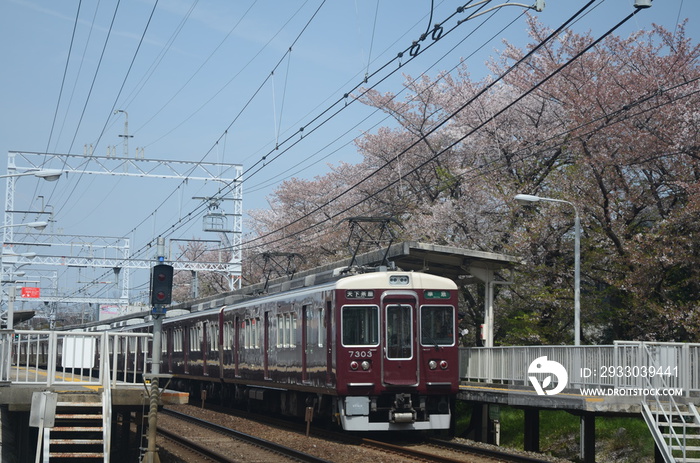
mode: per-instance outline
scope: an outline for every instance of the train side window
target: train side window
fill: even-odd
[[[325,309],[321,308],[317,310],[317,318],[318,316],[317,325],[318,329],[317,334],[318,334],[317,339],[318,347],[323,347],[325,343],[325,323],[324,310]]]
[[[291,316],[290,337],[290,347],[296,347],[297,343],[297,317],[296,313],[292,313]]]
[[[252,319],[252,335],[253,337],[252,342],[252,346],[250,347],[256,348],[256,349],[260,347],[259,344],[259,326],[260,328],[259,318],[256,318]]]
[[[291,321],[291,314],[287,312],[284,316],[285,327],[284,332],[284,342],[283,344],[285,348],[286,348],[290,347],[290,343]]]
[[[250,319],[245,319],[243,323],[243,345],[244,349],[249,349],[250,347],[250,339],[251,335],[250,331],[251,327],[251,323]]]
[[[223,346],[224,350],[230,350],[231,348],[231,322],[226,322],[224,323],[223,332]]]
[[[455,343],[454,336],[454,308],[451,306],[423,306],[421,309],[421,344],[433,346],[436,345],[452,345]]]
[[[304,348],[308,350],[314,347],[315,341],[315,334],[316,326],[315,311],[313,311],[310,305],[304,305],[302,309],[303,315],[303,323],[305,323],[305,340],[302,334],[302,341],[305,341],[305,345]]]
[[[377,306],[344,306],[342,310],[342,341],[344,346],[374,346],[378,345],[379,333],[379,310]]]
[[[219,337],[218,335],[219,331],[219,327],[218,323],[211,323],[207,332],[210,339],[210,351],[219,351]]]
[[[283,337],[284,325],[284,319],[282,314],[278,314],[277,317],[277,347],[281,349],[284,345]]]

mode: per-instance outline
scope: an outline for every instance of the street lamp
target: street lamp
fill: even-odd
[[[35,221],[37,222],[32,222],[0,226],[0,229],[8,228],[13,227],[27,226],[28,227],[33,228],[39,231],[43,231],[47,226],[49,222],[43,221]]]
[[[577,207],[574,203],[568,201],[525,194],[517,194],[514,198],[519,204],[524,205],[541,201],[561,203],[567,204],[573,207],[575,214],[575,263],[574,286],[574,309],[575,315],[574,338],[574,345],[580,346],[580,219]]]
[[[47,181],[55,181],[59,179],[63,172],[62,170],[50,169],[31,169],[24,172],[8,174],[4,175],[0,175],[0,178],[10,178],[33,175],[39,178],[41,178]]]

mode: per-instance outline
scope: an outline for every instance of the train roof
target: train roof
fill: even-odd
[[[169,313],[176,311],[196,312],[233,304],[268,294],[314,286],[341,280],[350,276],[386,268],[381,265],[388,261],[392,263],[400,270],[417,272],[443,277],[463,285],[472,283],[479,279],[477,274],[482,271],[496,271],[510,268],[521,262],[514,256],[455,247],[407,241],[395,244],[387,248],[358,255],[353,259],[349,258],[292,275],[271,280],[266,283],[257,283],[237,290],[174,305],[168,308]],[[121,320],[133,317],[147,318],[150,314],[150,310],[117,318]],[[95,323],[110,323],[115,319]]]
[[[352,275],[379,270],[387,270],[381,265],[387,261],[393,263],[399,270],[412,271],[441,276],[462,284],[472,283],[477,279],[474,274],[481,270],[491,271],[510,268],[520,262],[516,257],[495,253],[471,250],[455,247],[413,242],[403,242],[392,245],[388,248],[362,254],[355,257],[354,261],[349,258],[292,275],[271,280],[267,283],[258,283],[234,291],[176,305],[171,308],[189,309],[191,311],[199,311],[231,304],[259,296],[264,293],[270,294],[299,288],[308,287],[339,280]]]

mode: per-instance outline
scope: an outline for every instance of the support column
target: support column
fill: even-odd
[[[539,409],[535,408],[524,408],[524,450],[535,452],[539,452],[539,440],[540,420]]]
[[[595,413],[584,413],[581,417],[581,421],[580,456],[581,460],[585,463],[595,463]]]
[[[470,435],[466,436],[478,442],[489,443],[490,428],[489,415],[489,405],[484,403],[474,403],[472,407],[472,414],[470,426]]]
[[[126,450],[124,454],[129,455],[130,436],[131,426],[131,411],[124,411],[119,415],[121,419],[119,437],[120,435],[120,448]],[[139,442],[137,438],[135,442]]]

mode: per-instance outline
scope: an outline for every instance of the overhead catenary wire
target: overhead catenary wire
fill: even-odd
[[[261,158],[254,166],[262,163],[264,166],[259,166],[257,171],[247,173],[245,180],[249,180],[253,175],[261,170],[267,163],[267,156],[273,152],[274,150],[261,157]],[[397,56],[382,66],[373,75],[385,68],[392,62],[394,62],[401,57],[404,53],[409,51],[411,48],[410,46],[397,54]],[[172,225],[165,230],[163,232],[160,236],[167,236],[167,234],[172,232],[182,225],[182,221],[178,221],[178,223]],[[343,99],[341,98],[313,119],[314,122],[327,113]],[[196,216],[196,212],[206,206],[203,202],[198,207],[185,217],[185,219],[190,220]],[[568,21],[560,27],[560,29],[564,28],[569,23],[579,15],[583,11],[585,11],[586,7],[584,7]],[[418,51],[409,58],[412,59],[424,52],[433,44],[429,44],[428,46]],[[226,188],[230,188],[232,185],[226,185],[220,188],[216,195],[222,194]],[[324,123],[340,111],[342,111],[342,107],[335,113],[333,113],[324,120]],[[237,117],[231,123],[227,128],[227,132],[230,129],[242,112],[242,110]],[[295,137],[292,135],[279,144],[291,141]],[[277,158],[287,150],[283,150],[273,158],[273,160]],[[359,88],[363,83],[358,83],[353,89],[353,91]],[[301,140],[296,140],[292,142],[292,147],[300,141]],[[454,17],[461,10],[459,10],[451,15],[450,18]],[[265,82],[264,81],[255,93],[259,92]],[[456,28],[460,25],[455,25],[448,33],[453,31]],[[591,0],[587,6],[593,3],[596,0]],[[248,100],[251,102],[255,95]],[[150,246],[147,244],[142,250]],[[276,66],[278,66],[282,61],[281,59]],[[206,153],[208,154],[213,148],[212,148]],[[315,130],[319,127],[316,127],[312,130]],[[388,77],[384,77],[383,81]],[[355,102],[357,99],[353,99]],[[303,131],[303,128],[299,130]]]
[[[115,113],[115,108],[131,72],[132,68],[140,50],[154,14],[158,5],[159,0],[155,0],[150,15],[141,35],[139,42],[135,51],[132,56],[132,58],[113,103],[100,133],[95,144],[97,146],[105,132],[108,122]],[[73,188],[65,200],[61,201],[62,205],[56,212],[58,215],[66,207],[71,197],[75,192],[78,186],[80,179],[83,174],[81,173],[79,178],[75,182]],[[55,186],[49,198],[50,201],[57,186]]]
[[[538,46],[533,49],[524,57],[520,61],[509,68],[509,71],[501,75],[499,79],[490,85],[493,85],[504,77],[521,62],[530,56],[552,37],[559,34],[558,33],[562,30],[567,27],[567,25],[588,8],[596,0],[591,0],[588,4],[581,9],[571,18],[563,24],[546,39],[541,42]],[[392,163],[389,162],[356,184],[347,189],[335,197],[328,201],[328,203],[339,198],[339,197],[355,188],[385,167]],[[455,115],[453,115],[441,123],[433,128],[429,133],[425,134],[426,137],[443,125]],[[277,230],[273,231],[268,234],[273,234],[282,230],[288,226],[300,221],[303,218],[300,218],[295,221]],[[475,98],[465,104],[457,113],[467,107]],[[321,206],[307,215],[308,216],[323,208],[325,206]],[[254,242],[263,239],[263,237],[259,237],[248,242]],[[170,232],[174,230],[175,224],[169,228],[167,232]],[[405,152],[413,146],[415,146],[415,144],[410,147],[406,148]]]
[[[232,121],[224,132],[224,134],[228,133],[228,132],[241,114],[254,98],[264,85],[266,81],[263,81],[257,91],[253,95],[248,101],[237,117]],[[298,39],[302,36],[301,35],[316,15],[320,9],[323,4],[323,2],[318,8],[312,17],[307,23],[304,28],[299,34],[290,47],[289,49],[290,51]],[[389,63],[397,60],[397,58],[400,59],[400,56],[409,51],[411,47],[407,47],[404,51],[399,53],[396,58],[393,59],[383,67],[386,67]],[[257,162],[260,163],[266,164],[267,156],[268,155],[265,155]],[[186,218],[190,219],[196,216],[196,209],[193,213],[187,214]],[[217,140],[213,146],[213,147],[209,149],[206,153],[203,158],[207,156],[212,150],[214,146],[218,144],[219,140]],[[275,69],[284,61],[285,55],[277,63],[274,68]],[[458,11],[450,15],[449,18],[454,17],[459,12],[459,8]],[[200,209],[206,206],[204,203],[201,203],[197,209]],[[359,87],[361,83],[354,86],[353,90]],[[146,248],[150,246],[150,243],[143,247]],[[413,59],[417,54],[417,53],[412,56]],[[293,136],[286,139],[288,140],[292,138]],[[423,51],[427,50],[427,46]],[[342,102],[342,99],[337,100]],[[220,189],[219,192],[220,192],[224,189]],[[171,229],[178,224],[175,224]]]
[[[640,11],[636,10],[629,15],[557,69],[485,121],[412,169],[409,173],[413,173],[443,154],[447,152],[470,136],[530,94],[576,60],[580,56],[595,46],[606,37],[611,34]],[[248,241],[248,245],[269,236],[282,231],[308,217],[318,212],[332,202],[351,191],[394,162],[395,158],[388,161],[376,170],[316,208],[286,225],[270,232],[266,235]],[[370,195],[359,201],[329,215],[323,222],[329,221],[343,214],[362,203],[384,191],[398,182],[394,179],[382,188],[375,191]],[[433,127],[430,131],[407,147],[401,153],[405,153],[422,141],[422,139],[433,133],[451,119],[471,104],[477,97],[473,97],[440,123]],[[567,22],[551,34],[499,77],[502,78],[513,70],[518,65],[526,60],[554,36],[559,34],[568,22]],[[294,231],[293,235],[303,234],[313,228],[316,224]],[[476,95],[481,96],[491,86],[488,86]],[[287,233],[284,238],[279,239],[290,238]],[[588,5],[596,1],[592,0]]]

